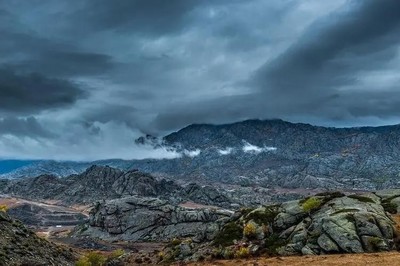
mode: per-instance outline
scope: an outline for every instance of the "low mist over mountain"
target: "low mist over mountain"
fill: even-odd
[[[182,181],[214,182],[230,184],[238,184],[246,186],[257,185],[265,187],[300,188],[319,188],[376,189],[394,187],[398,185],[400,152],[400,125],[377,127],[345,128],[330,128],[313,126],[308,124],[295,124],[279,120],[250,120],[236,123],[223,125],[191,125],[167,136],[160,140],[147,135],[135,141],[144,145],[152,144],[156,148],[163,147],[178,154],[176,158],[168,159],[124,160],[106,160],[87,163],[44,161],[36,162],[2,175],[3,178],[15,178],[45,174],[53,174],[57,176],[65,176],[82,172],[92,164],[112,166],[123,170],[136,169],[158,176],[167,177]]]

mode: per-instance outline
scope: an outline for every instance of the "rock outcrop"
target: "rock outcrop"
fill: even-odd
[[[158,241],[165,242],[177,238],[192,238],[195,242],[210,241],[215,237],[215,234],[230,216],[233,212],[215,208],[187,208],[170,205],[166,201],[154,198],[125,197],[125,198],[117,199],[98,203],[91,212],[89,224],[82,227],[76,232],[76,236],[86,236],[96,237],[107,240],[151,241]]]
[[[74,265],[75,258],[74,254],[62,247],[58,246],[36,236],[33,232],[28,229],[20,222],[12,219],[9,215],[2,211],[0,211],[0,265],[40,265],[67,266]]]
[[[243,209],[231,216],[211,242],[198,245],[190,245],[191,249],[187,256],[182,255],[179,246],[169,247],[165,250],[168,260],[195,260],[201,257],[205,258],[209,257],[230,259],[235,257],[240,258],[265,254],[278,255],[315,255],[337,253],[355,253],[389,251],[399,248],[397,228],[389,213],[384,201],[388,198],[396,199],[399,191],[391,191],[347,195],[337,192],[320,194],[300,200],[289,201],[281,204],[266,206],[254,209]]]

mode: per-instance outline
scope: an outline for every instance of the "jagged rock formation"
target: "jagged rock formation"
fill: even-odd
[[[394,199],[400,195],[400,190],[373,193],[345,195],[340,192],[319,194],[301,200],[289,201],[281,204],[265,206],[255,209],[243,209],[232,216],[216,235],[213,241],[199,245],[189,244],[184,247],[189,250],[183,255],[180,246],[169,247],[165,250],[167,259],[192,260],[209,257],[230,259],[235,258],[244,258],[252,255],[256,256],[264,254],[281,255],[309,255],[337,253],[357,253],[387,251],[399,248],[397,227],[388,212],[393,206],[386,204],[388,197]]]
[[[151,198],[127,197],[121,199],[117,199],[99,203],[94,207],[91,213],[89,224],[81,228],[76,233],[77,236],[86,236],[96,237],[107,240],[151,241],[159,241],[163,242],[178,238],[189,237],[198,242],[212,240],[220,227],[233,212],[220,209],[212,208],[202,208],[190,209],[171,205],[161,199]]]
[[[154,160],[134,160],[130,161],[114,160],[95,162],[100,165],[107,164],[124,170],[137,169],[158,176],[169,176],[175,178],[208,182],[223,182],[227,184],[255,185],[271,188],[277,187],[292,188],[363,189],[373,190],[398,187],[399,183],[400,164],[396,163],[400,160],[400,126],[352,128],[329,128],[312,126],[307,124],[295,124],[278,120],[251,120],[225,125],[192,125],[167,136],[160,141],[155,141],[153,137],[140,138],[136,144],[153,144],[157,147],[164,145],[182,153],[182,158]],[[35,163],[3,176],[10,177],[30,176],[34,173],[52,173],[63,175],[83,171],[88,165],[66,162],[50,162]],[[195,156],[187,156],[185,151],[197,151]]]
[[[70,251],[66,250],[62,247],[58,246],[38,237],[24,226],[21,222],[12,219],[9,215],[2,211],[0,211],[0,265],[45,265],[64,266],[74,265],[75,257]]]

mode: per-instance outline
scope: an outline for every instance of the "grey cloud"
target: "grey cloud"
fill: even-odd
[[[379,68],[396,54],[397,45],[400,38],[400,1],[388,0],[379,1],[369,0],[367,1],[352,1],[352,9],[346,12],[335,13],[314,23],[307,31],[304,36],[284,53],[271,62],[266,63],[264,67],[258,70],[254,78],[260,88],[268,93],[287,96],[291,93],[302,98],[312,96],[313,93],[317,95],[330,93],[342,85],[354,83],[357,71],[373,68]]]
[[[38,122],[36,118],[32,117],[24,118],[8,117],[6,118],[0,119],[0,135],[8,134],[20,137],[29,137],[38,138],[36,137],[45,138],[52,138],[57,137],[53,133],[47,130]]]
[[[30,59],[19,63],[13,66],[15,69],[38,69],[43,73],[53,76],[59,76],[64,77],[88,75],[100,75],[112,69],[116,64],[110,56],[103,54],[69,51],[58,51],[50,50],[48,51],[44,51],[36,56],[34,56]]]
[[[71,18],[88,23],[81,26],[86,26],[96,30],[107,30],[136,31],[144,35],[153,34],[161,34],[176,31],[181,29],[185,26],[182,22],[187,14],[195,6],[197,1],[175,0],[168,1],[160,0],[147,1],[139,0],[133,0],[129,1],[121,0],[110,1],[104,0],[87,0],[84,5],[83,8],[71,15]]]
[[[66,80],[49,78],[46,77],[37,73],[25,74],[21,74],[5,69],[0,69],[0,112],[27,114],[36,113],[45,110],[63,107],[70,105],[79,99],[85,96],[85,93],[78,85]]]

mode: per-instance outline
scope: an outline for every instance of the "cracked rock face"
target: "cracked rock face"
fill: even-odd
[[[297,225],[293,225],[294,217],[301,217],[305,213],[300,209],[297,214],[292,212],[291,216],[285,220],[282,219],[283,215],[301,205],[300,201],[294,201],[288,206],[282,205],[284,211],[276,217],[275,223],[286,229],[296,226],[293,231],[287,238],[287,244],[279,250],[281,254],[315,254],[338,253],[357,253],[377,251],[387,251],[393,249],[394,223],[385,211],[381,204],[381,199],[373,194],[364,194],[366,195],[347,196],[335,198],[325,203],[317,210],[308,215],[306,219],[301,219]]]
[[[198,242],[212,240],[222,224],[230,217],[232,213],[225,210],[213,208],[200,208],[192,209],[170,205],[166,201],[154,198],[128,197],[99,203],[91,212],[89,225],[87,229],[77,233],[79,235],[88,235],[108,240],[150,241],[168,241],[177,238],[185,238],[189,237]]]

